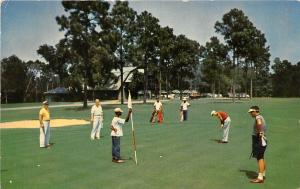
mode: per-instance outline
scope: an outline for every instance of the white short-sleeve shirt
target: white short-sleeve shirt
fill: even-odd
[[[103,111],[101,105],[98,106],[98,107],[95,105],[93,105],[91,110],[91,114],[94,114],[94,116],[103,116]]]
[[[116,132],[112,130],[111,132],[111,136],[119,136],[117,137],[123,136],[123,133],[122,128],[125,123],[125,119],[120,118],[118,117],[114,117],[111,124],[116,130],[117,128],[117,132]]]
[[[188,106],[189,106],[191,105],[187,102],[184,103],[184,102],[181,103],[182,109],[183,110],[188,110]]]
[[[162,106],[162,104],[159,100],[159,102],[156,101],[154,104],[154,106],[156,110],[160,110]]]

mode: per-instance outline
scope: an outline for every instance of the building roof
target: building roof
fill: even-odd
[[[45,94],[68,94],[69,93],[68,89],[67,89],[63,87],[57,87],[57,88],[50,90],[46,92],[43,93]]]
[[[100,90],[119,90],[121,86],[121,74],[119,69],[114,69],[110,72],[114,74],[117,79],[117,81],[115,80],[110,80],[105,86],[101,87],[100,86]],[[124,67],[123,70],[123,82],[125,81],[127,83],[132,82],[132,78],[133,76],[132,71],[137,68],[135,67]],[[138,69],[136,70],[140,73],[144,73],[144,69]]]

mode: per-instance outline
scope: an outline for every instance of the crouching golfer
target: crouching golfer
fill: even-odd
[[[126,119],[122,119],[121,116],[123,111],[119,108],[114,108],[115,116],[112,121],[111,125],[112,147],[112,162],[118,163],[122,163],[125,161],[121,159],[120,152],[120,137],[124,135],[123,134],[122,128],[125,123],[129,121],[129,118],[132,111],[132,109],[129,109]]]
[[[252,141],[252,157],[256,158],[257,160],[259,171],[258,176],[257,178],[250,181],[252,183],[263,183],[265,175],[266,165],[264,158],[264,154],[267,146],[266,131],[266,124],[264,118],[260,115],[259,108],[258,106],[252,106],[249,110],[248,112],[255,120],[253,128]]]
[[[222,143],[228,143],[228,138],[231,122],[231,120],[227,113],[222,111],[218,111],[218,112],[213,110],[211,113],[211,116],[215,116],[219,119],[221,123],[221,127],[223,130],[223,137],[221,141],[218,142]]]

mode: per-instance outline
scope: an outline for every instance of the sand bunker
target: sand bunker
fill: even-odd
[[[0,128],[39,128],[39,121],[37,120],[21,120],[23,121],[7,122],[0,123]],[[62,127],[79,125],[83,125],[90,124],[90,122],[85,120],[75,119],[53,119],[52,121],[51,119],[50,126],[53,127]]]

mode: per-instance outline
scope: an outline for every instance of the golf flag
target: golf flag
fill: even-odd
[[[129,90],[128,99],[128,108],[131,108],[132,110],[132,105],[131,94]]]
[[[131,112],[131,118],[132,134],[132,141],[134,153],[134,159],[137,166],[137,151],[136,144],[135,133],[133,123],[133,117]],[[131,108],[132,110],[132,103],[130,91],[129,90],[128,99],[128,108]]]

